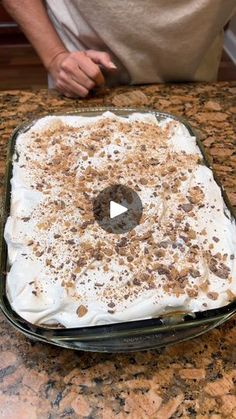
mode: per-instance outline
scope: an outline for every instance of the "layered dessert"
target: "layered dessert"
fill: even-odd
[[[182,123],[170,118],[158,122],[154,114],[133,113],[128,117],[120,117],[108,111],[99,116],[50,116],[40,119],[26,132],[17,136],[11,183],[11,211],[5,229],[5,237],[8,247],[9,271],[7,275],[7,296],[12,307],[20,316],[33,324],[67,328],[123,322],[157,317],[170,312],[197,312],[221,307],[236,299],[236,224],[225,205],[220,189],[213,177],[212,171],[204,165],[196,140]],[[93,201],[100,191],[113,184],[124,184],[139,194],[143,207],[143,213],[139,225],[125,234],[110,234],[103,230],[95,220],[93,212]]]

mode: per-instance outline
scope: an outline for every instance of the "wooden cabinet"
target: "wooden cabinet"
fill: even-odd
[[[0,45],[11,45],[28,44],[28,42],[26,38],[22,32],[17,24],[6,11],[2,5],[0,3]]]
[[[0,90],[20,89],[29,88],[31,89],[47,87],[47,74],[39,58],[17,24],[8,14],[0,3]]]
[[[12,23],[13,21],[13,19],[9,15],[5,9],[0,2],[0,23]]]

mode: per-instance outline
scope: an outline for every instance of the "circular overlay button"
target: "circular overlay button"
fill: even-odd
[[[140,222],[143,210],[142,203],[137,193],[130,188],[120,184],[116,184],[106,188],[100,192],[94,200],[93,207],[94,217],[102,229],[109,233],[119,234],[123,234],[135,228]]]

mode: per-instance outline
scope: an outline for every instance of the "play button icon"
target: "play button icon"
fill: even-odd
[[[111,201],[110,204],[110,217],[111,219],[120,215],[128,211],[128,208],[124,207],[124,206],[117,203],[113,201]]]
[[[102,190],[94,200],[93,205],[93,211],[95,220],[97,221],[100,227],[109,233],[119,234],[123,234],[135,228],[140,222],[143,210],[142,203],[137,193],[130,188],[120,184],[116,184]]]

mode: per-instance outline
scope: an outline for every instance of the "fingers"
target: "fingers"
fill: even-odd
[[[86,50],[86,55],[90,58],[91,58],[94,63],[99,64],[103,66],[107,69],[113,70],[117,69],[116,65],[112,62],[109,54],[105,52],[103,52],[92,50],[88,50],[87,52]]]
[[[74,81],[78,83],[87,89],[90,90],[95,86],[95,81],[89,77],[89,76],[80,66],[81,60],[79,63],[72,55],[71,59],[66,60],[62,63],[61,67],[60,76],[64,82],[65,80],[71,77]]]
[[[58,79],[56,84],[56,88],[63,94],[68,97],[85,97],[87,96],[89,92],[89,88],[87,88],[79,83],[70,76],[63,71],[60,72],[60,76]]]
[[[100,86],[105,84],[105,80],[100,68],[97,64],[95,64],[91,58],[87,56],[87,53],[83,52],[76,52],[78,53],[73,53],[73,57],[76,63],[80,69],[85,74],[98,86]]]

